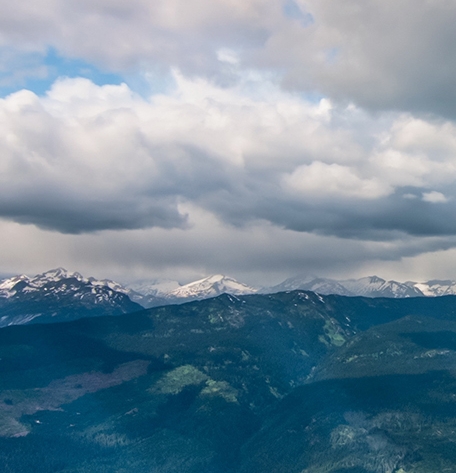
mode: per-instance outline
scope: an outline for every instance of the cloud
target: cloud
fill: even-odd
[[[423,193],[423,201],[433,203],[444,203],[448,202],[448,200],[445,196],[445,195],[440,192],[434,191],[430,191],[432,192],[427,192]]]
[[[294,170],[292,174],[285,176],[283,181],[285,185],[290,191],[319,200],[329,197],[341,198],[375,199],[390,194],[392,190],[389,186],[374,178],[370,179],[363,179],[358,176],[349,167],[336,164],[328,164],[320,162],[314,162],[309,165],[300,166]]]
[[[238,84],[224,88],[201,78],[189,79],[175,71],[175,89],[146,99],[133,93],[125,84],[98,86],[86,79],[60,79],[43,98],[24,90],[0,100],[0,217],[65,233],[72,233],[151,228],[189,228],[191,217],[181,210],[183,204],[192,204],[209,212],[228,225],[241,228],[263,221],[289,230],[375,241],[398,239],[398,235],[436,236],[455,235],[456,227],[452,216],[456,166],[453,158],[455,129],[452,123],[412,118],[409,114],[390,115],[389,119],[364,114],[362,130],[356,128],[362,112],[355,107],[339,107],[325,99],[315,102],[284,91],[261,76],[240,76]],[[445,206],[429,206],[429,202],[442,201],[442,196],[449,201]],[[424,198],[409,199],[410,194]]]
[[[282,112],[276,111],[276,102],[255,101],[237,91],[217,88],[202,80],[189,81],[176,74],[177,87],[173,94],[157,96],[148,101],[137,96],[125,85],[100,87],[85,79],[64,79],[56,82],[45,98],[25,90],[11,95],[0,102],[0,120],[2,127],[0,138],[2,185],[0,192],[0,215],[22,223],[29,223],[63,232],[76,233],[109,229],[126,229],[159,226],[165,228],[186,226],[186,216],[177,211],[180,200],[205,200],[215,193],[241,195],[246,156],[253,155],[248,166],[276,167],[275,157],[277,153],[290,153],[290,166],[298,159],[299,141],[290,145],[299,130],[297,121],[302,113],[319,114],[318,108],[304,103],[296,106],[285,96],[281,103]],[[319,139],[316,132],[315,140],[330,141],[324,129]],[[256,137],[264,137],[265,141],[257,146]],[[311,117],[309,126],[313,129],[316,121]]]
[[[129,100],[129,92],[123,87],[101,89],[86,81],[72,81],[72,94],[65,96],[67,104],[61,102],[66,84],[57,84],[46,100],[41,100],[31,92],[23,91],[12,95],[0,103],[0,120],[3,128],[0,143],[2,155],[1,166],[0,215],[22,223],[33,223],[42,227],[73,233],[111,228],[120,229],[159,225],[164,227],[185,226],[185,217],[177,212],[176,197],[154,187],[154,161],[145,159],[139,139],[135,142],[136,129],[128,126],[128,120],[134,118],[130,111],[122,109],[121,104]],[[127,161],[131,150],[135,155],[132,160],[137,165],[133,168],[129,168]],[[138,168],[138,164],[142,164],[142,172]],[[102,106],[111,103],[106,109]]]
[[[111,71],[126,73],[130,71],[178,68],[186,74],[215,79],[227,85],[236,79],[231,68],[238,67],[244,70],[259,69],[283,79],[283,84],[294,90],[320,93],[334,101],[350,103],[373,110],[391,110],[432,113],[454,119],[456,96],[453,80],[456,69],[456,60],[454,55],[456,8],[449,0],[350,0],[335,3],[330,0],[219,0],[156,0],[108,1],[38,0],[24,8],[22,4],[0,0],[0,47],[42,53],[52,47],[61,55],[81,59]]]
[[[117,71],[140,67],[158,62],[190,71],[216,72],[218,61],[216,52],[222,48],[247,49],[261,46],[270,33],[271,27],[281,15],[280,3],[272,0],[222,0],[215,2],[208,0],[171,0],[150,2],[146,0],[117,1],[95,0],[91,1],[39,0],[25,9],[20,5],[2,0],[0,4],[2,11],[0,45],[18,45],[25,49],[42,50],[50,46],[55,48],[62,54],[87,60]]]
[[[7,228],[41,239],[42,252],[51,252],[53,243],[61,248],[54,266],[76,259],[86,245],[92,261],[117,261],[119,266],[139,268],[151,246],[161,247],[146,264],[184,273],[259,268],[260,272],[297,268],[341,268],[375,261],[398,260],[454,247],[456,191],[455,60],[454,56],[456,7],[448,0],[347,0],[339,3],[328,0],[131,0],[38,0],[28,5],[0,0],[0,86],[9,87],[41,81],[39,96],[26,89],[0,99],[0,217]],[[43,88],[67,67],[69,76],[84,67],[105,77],[99,83],[124,77],[129,84],[98,86],[88,79],[60,77],[44,95]]]
[[[427,277],[451,275],[454,268],[453,260],[447,256],[453,254],[447,249],[455,246],[455,239],[443,237],[404,237],[386,242],[353,240],[291,231],[263,222],[255,223],[243,228],[233,228],[203,209],[188,204],[181,207],[181,212],[190,215],[190,227],[185,230],[156,228],[120,231],[108,230],[101,235],[92,233],[78,235],[64,234],[43,230],[31,225],[21,225],[0,220],[0,229],[3,245],[9,249],[0,255],[0,265],[15,274],[23,272],[35,274],[59,265],[101,278],[110,277],[121,280],[152,277],[168,277],[187,282],[212,273],[221,272],[253,284],[275,284],[295,273],[302,273],[340,276],[350,274],[361,276],[368,274],[402,272],[404,279],[421,274],[420,269],[426,268]],[[432,265],[435,257],[439,265]],[[408,272],[403,268],[412,267]]]
[[[378,110],[395,110],[419,112],[429,112],[448,117],[454,118],[456,95],[453,80],[456,69],[456,60],[454,55],[456,8],[454,4],[445,0],[375,0],[367,2],[360,0],[337,2],[329,0],[301,0],[296,2],[303,9],[310,12],[314,21],[306,29],[297,22],[284,28],[278,25],[260,53],[260,63],[272,67],[281,67],[285,72],[285,82],[289,87],[307,90],[312,89],[317,90],[335,100],[354,102],[363,107]]]

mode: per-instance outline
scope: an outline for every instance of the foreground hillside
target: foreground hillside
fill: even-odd
[[[427,472],[456,471],[456,379],[456,298],[372,299],[325,296],[297,291],[271,295],[229,296],[113,317],[99,317],[58,324],[7,327],[0,330],[0,463],[4,472],[71,473],[107,472],[214,473],[275,472],[306,473]]]

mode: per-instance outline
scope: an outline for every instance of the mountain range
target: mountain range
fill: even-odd
[[[342,280],[304,276],[291,278],[278,285],[267,288],[256,288],[239,282],[232,278],[220,274],[211,276],[183,285],[171,280],[142,281],[128,286],[106,279],[99,280],[91,277],[87,278],[76,272],[69,272],[61,267],[32,277],[20,275],[0,281],[0,327],[14,324],[59,322],[84,317],[106,315],[118,315],[137,311],[142,309],[205,299],[228,293],[236,296],[259,293],[265,294],[296,290],[305,290],[325,295],[334,294],[348,296],[400,298],[439,296],[456,294],[456,282],[449,280],[433,280],[426,282],[407,282],[387,281],[375,276],[358,279]]]
[[[4,473],[129,473],[456,473],[456,297],[386,298],[347,297],[302,291],[291,291],[272,294],[228,295],[177,305],[164,306],[114,317],[91,317],[63,323],[22,325],[0,328],[0,466]]]
[[[266,290],[268,292],[279,292],[289,290],[308,290],[322,294],[335,294],[349,296],[380,297],[398,298],[411,297],[435,296],[456,294],[456,281],[442,280],[436,280],[420,283],[410,281],[402,283],[392,280],[388,281],[376,276],[365,277],[360,279],[338,280],[313,276],[297,276],[288,279],[278,285]]]
[[[402,282],[383,279],[377,276],[366,277],[358,279],[338,280],[313,276],[297,276],[288,279],[277,285],[269,287],[255,287],[239,282],[232,278],[221,275],[214,275],[182,286],[176,281],[166,281],[160,290],[155,289],[160,287],[158,280],[149,286],[145,281],[140,285],[130,286],[138,293],[149,294],[156,298],[146,302],[142,299],[144,307],[151,307],[157,305],[157,298],[163,303],[180,303],[192,300],[200,300],[226,293],[241,295],[260,293],[266,294],[294,290],[306,290],[326,295],[333,294],[351,296],[401,298],[410,297],[432,297],[446,295],[456,295],[456,280],[432,280],[425,282],[416,282],[412,281]],[[132,298],[140,304],[142,300]]]
[[[131,300],[125,291],[117,284],[109,280],[99,281],[92,278],[84,278],[80,273],[72,273],[60,268],[31,277],[21,275],[6,279],[0,282],[0,327],[10,325],[41,322],[40,323],[71,320],[76,318],[105,315],[118,315],[137,311],[144,308]]]

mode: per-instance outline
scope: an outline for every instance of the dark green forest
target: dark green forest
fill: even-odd
[[[118,316],[88,318],[70,322],[0,328],[0,471],[7,473],[100,473],[104,472],[175,473],[413,473],[456,472],[456,297],[396,299],[376,299],[321,296],[308,292],[299,291],[270,295],[228,296]]]

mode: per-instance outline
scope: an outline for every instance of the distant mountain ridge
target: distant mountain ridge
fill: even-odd
[[[232,278],[221,275],[215,275],[181,286],[177,281],[163,280],[155,280],[127,287],[109,279],[98,280],[92,277],[87,278],[77,272],[70,272],[63,268],[56,268],[35,276],[19,275],[0,281],[0,327],[11,325],[34,323],[60,322],[79,318],[106,315],[118,315],[158,306],[176,304],[215,297],[224,293],[239,295],[254,294],[257,290]]]
[[[377,276],[372,276],[355,279],[339,280],[314,276],[297,276],[290,278],[275,286],[259,288],[242,283],[230,277],[219,274],[201,279],[181,286],[177,281],[163,281],[155,280],[149,285],[145,280],[139,285],[130,285],[136,292],[142,294],[143,299],[131,298],[146,307],[156,306],[159,299],[160,305],[180,303],[214,297],[224,293],[235,295],[244,295],[258,293],[267,294],[287,291],[300,290],[310,291],[325,295],[331,294],[349,296],[400,298],[417,297],[434,297],[446,295],[456,295],[456,280],[432,280],[425,282],[417,282],[413,281],[401,282],[393,280],[386,280]],[[151,302],[146,301],[147,293],[154,297]]]
[[[160,280],[142,281],[129,287],[108,279],[87,278],[76,272],[70,272],[62,268],[57,268],[32,277],[25,275],[19,275],[0,281],[0,326],[34,323],[58,322],[80,318],[104,315],[118,315],[137,311],[142,309],[213,298],[225,293],[237,296],[253,294],[268,294],[298,290],[310,291],[324,295],[331,295],[396,298],[425,297],[433,297],[456,294],[456,280],[432,280],[425,282],[408,281],[404,283],[373,276],[358,279],[338,280],[313,276],[298,276],[288,279],[276,286],[260,289],[253,287],[221,274],[212,275],[184,285],[172,280]]]
[[[388,281],[377,276],[366,277],[358,279],[338,280],[313,276],[297,276],[288,279],[280,284],[267,289],[261,292],[278,292],[294,290],[307,290],[326,295],[332,294],[350,296],[379,297],[397,298],[420,297],[433,297],[456,294],[456,281],[450,280],[432,280],[425,282],[420,282],[408,281],[403,283],[392,280]]]

